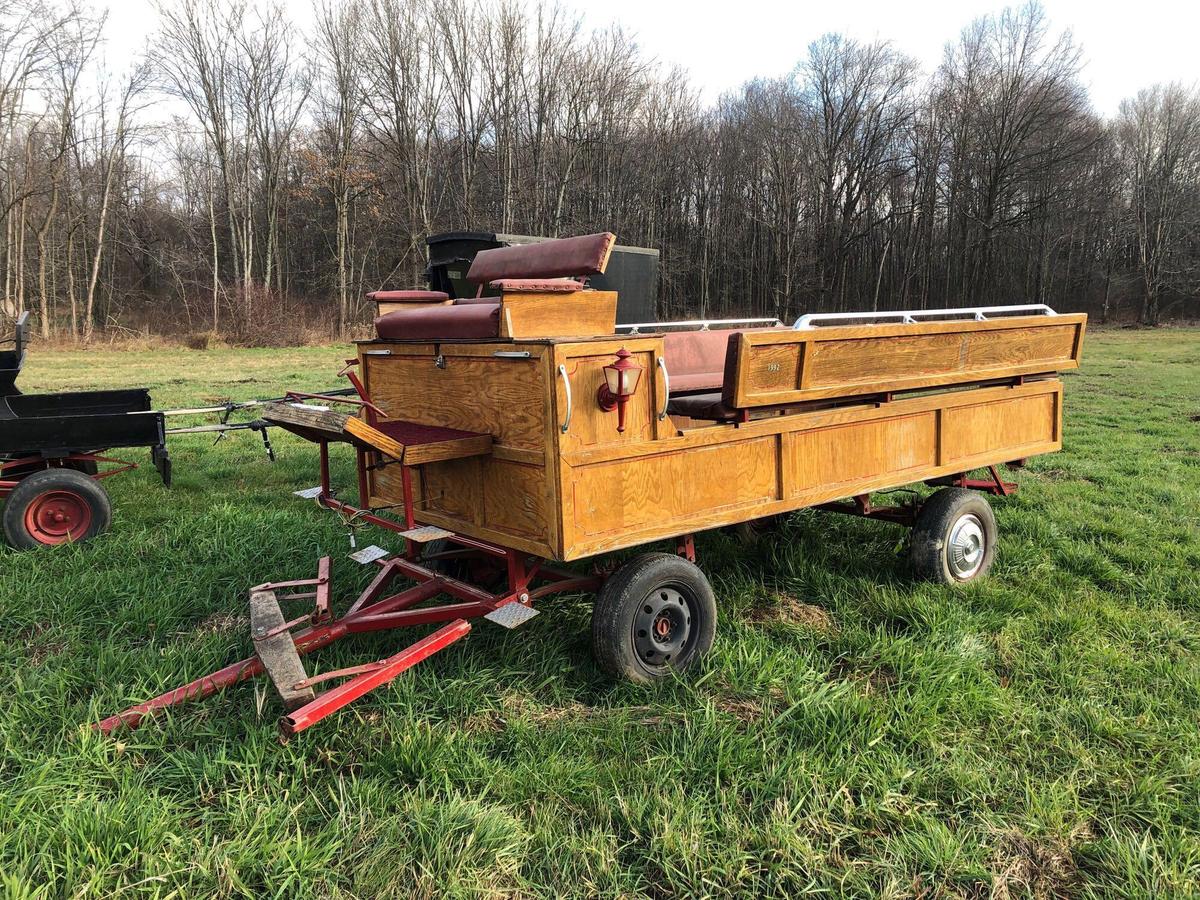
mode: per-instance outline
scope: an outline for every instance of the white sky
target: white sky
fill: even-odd
[[[586,24],[599,27],[616,20],[633,32],[646,53],[664,62],[683,65],[708,101],[754,77],[786,74],[803,55],[808,43],[828,31],[838,31],[861,40],[886,39],[922,62],[929,72],[940,62],[943,47],[971,20],[1009,5],[1002,0],[807,0],[789,3],[760,0],[681,0],[608,0],[602,6],[564,0],[566,4],[586,11]],[[1098,113],[1114,115],[1121,99],[1155,82],[1177,80],[1189,84],[1200,81],[1200,3],[1195,0],[1123,0],[1042,0],[1054,30],[1069,28],[1083,48],[1086,64],[1083,75]],[[110,7],[108,59],[115,66],[133,54],[155,30],[156,17],[150,0],[112,0]],[[282,0],[299,25],[311,20],[312,0]]]

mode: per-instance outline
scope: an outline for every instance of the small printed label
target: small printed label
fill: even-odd
[[[360,564],[368,564],[380,559],[388,556],[389,552],[376,545],[371,545],[353,553],[349,554],[349,558]]]
[[[320,486],[316,486],[310,488],[294,491],[293,494],[301,498],[308,499],[312,499],[318,496],[322,490]]]

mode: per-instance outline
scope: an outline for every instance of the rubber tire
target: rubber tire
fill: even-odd
[[[437,573],[494,592],[501,592],[508,586],[507,572],[503,564],[498,562],[493,565],[473,561],[468,558],[424,560],[425,556],[445,552],[452,549],[457,545],[445,538],[439,538],[424,545],[420,564]]]
[[[752,547],[767,538],[781,527],[785,517],[781,515],[772,515],[746,521],[727,527],[728,532],[744,547]]]
[[[669,670],[682,671],[691,667],[712,648],[717,620],[716,602],[711,586],[701,570],[694,564],[674,554],[654,553],[638,557],[622,567],[605,581],[594,603],[592,617],[592,635],[593,651],[598,664],[608,674],[637,683],[649,684],[670,674]],[[650,593],[668,584],[684,588],[694,601],[692,627],[698,630],[688,650],[665,667],[647,667],[639,657],[634,648],[633,625],[636,612]]]
[[[93,477],[98,473],[98,463],[94,460],[68,460],[64,462],[63,467],[71,469]]]
[[[50,490],[68,489],[81,495],[91,510],[92,520],[86,533],[74,543],[88,539],[107,530],[111,522],[111,503],[106,493],[96,480],[72,469],[55,467],[36,472],[22,479],[6,499],[0,519],[5,540],[12,547],[19,550],[34,549],[49,546],[37,540],[25,527],[25,515],[28,508],[37,497]]]
[[[948,487],[935,492],[921,507],[912,530],[909,551],[912,568],[918,578],[952,586],[968,583],[985,575],[993,563],[998,539],[998,531],[993,511],[986,497],[979,492],[959,487]],[[974,514],[982,524],[985,540],[984,559],[979,569],[967,579],[960,578],[951,571],[946,552],[950,533],[955,523],[965,514]]]

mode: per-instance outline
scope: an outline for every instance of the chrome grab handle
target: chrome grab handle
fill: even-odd
[[[561,432],[565,434],[568,430],[572,415],[572,397],[569,377],[565,365],[561,364],[558,367],[558,374],[563,379],[566,399],[566,412],[564,420],[561,426]]]
[[[658,356],[656,361],[657,367],[662,371],[664,386],[664,399],[662,408],[658,415],[658,419],[662,420],[666,418],[670,397],[670,386],[669,375],[663,356]]]

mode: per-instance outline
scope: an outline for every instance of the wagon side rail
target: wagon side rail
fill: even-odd
[[[748,409],[877,394],[886,395],[928,389],[1007,381],[1050,374],[1078,368],[1087,318],[1085,314],[1055,314],[1036,307],[1038,314],[991,317],[969,315],[980,310],[929,311],[935,318],[928,321],[889,322],[741,332],[732,336],[722,397],[729,408]],[[937,318],[936,313],[960,313],[960,318]],[[876,314],[831,314],[842,319]],[[1002,307],[1005,311],[1026,308]]]

